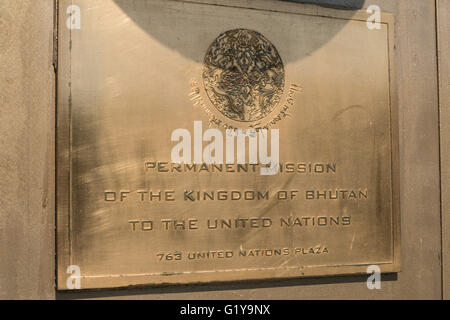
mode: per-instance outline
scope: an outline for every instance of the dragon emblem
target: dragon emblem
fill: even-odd
[[[233,120],[244,122],[250,122],[259,120],[271,113],[278,104],[284,91],[285,75],[282,59],[273,44],[258,32],[246,29],[236,29],[222,33],[210,46],[204,59],[203,78],[204,86],[211,103],[225,116]]]

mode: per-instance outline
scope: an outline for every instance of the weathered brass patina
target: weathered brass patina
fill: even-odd
[[[58,80],[58,289],[67,289],[67,268],[72,265],[80,267],[81,289],[169,283],[183,283],[365,273],[368,265],[378,265],[383,272],[397,272],[400,267],[400,245],[397,154],[398,143],[392,18],[383,14],[379,29],[370,30],[365,23],[369,16],[366,12],[347,12],[277,1],[253,1],[250,9],[242,1],[179,1],[79,0],[81,28],[67,29],[66,9],[73,1],[60,1]],[[200,137],[194,123],[202,125],[201,134],[210,128],[220,128],[226,148],[226,128],[243,129],[255,128],[260,140],[263,130],[279,130],[280,151],[276,174],[262,175],[263,165],[250,163],[207,164],[203,162],[179,165],[172,162],[172,133],[179,128],[190,134],[192,146]],[[200,152],[210,143],[202,142]]]

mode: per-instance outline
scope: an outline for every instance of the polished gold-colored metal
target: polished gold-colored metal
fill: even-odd
[[[81,28],[68,29],[66,9],[73,1],[61,0],[60,4],[58,74],[58,145],[57,217],[58,289],[72,289],[77,282],[67,272],[69,266],[79,266],[81,289],[169,283],[185,283],[366,273],[368,265],[378,265],[383,273],[400,271],[400,237],[398,183],[398,126],[395,78],[393,21],[391,15],[383,14],[379,29],[368,29],[366,12],[342,11],[279,1],[246,2],[229,0],[163,1],[79,0]],[[262,164],[176,165],[171,160],[172,149],[177,143],[170,140],[175,129],[185,129],[195,141],[194,121],[201,121],[203,134],[208,128],[220,128],[225,141],[227,128],[279,130],[280,155],[277,175],[261,175]]]

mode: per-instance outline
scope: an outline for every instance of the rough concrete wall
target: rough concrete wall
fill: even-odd
[[[441,161],[442,183],[442,220],[443,270],[443,294],[445,299],[450,299],[450,195],[450,102],[450,1],[446,0],[437,0],[438,6],[437,15],[438,21],[439,57],[440,98],[441,142]]]
[[[53,0],[0,0],[0,193],[0,299],[11,299],[54,298],[54,128],[54,74],[52,66],[53,36]]]
[[[150,289],[141,289],[79,293],[75,294],[59,294],[58,298],[105,298],[158,299],[438,299],[442,298],[441,267],[440,179],[439,164],[439,122],[436,41],[435,0],[378,0],[366,2],[365,6],[377,4],[385,11],[394,13],[396,20],[396,56],[399,100],[400,124],[400,165],[403,271],[396,277],[383,277],[382,290],[368,290],[365,282],[367,277],[351,277],[273,281],[264,281],[248,283],[234,283]]]

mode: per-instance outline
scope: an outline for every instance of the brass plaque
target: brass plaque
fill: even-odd
[[[389,14],[382,14],[379,28],[368,28],[369,13],[337,10],[279,1],[62,0],[59,7],[58,108],[57,252],[59,289],[116,287],[137,285],[299,277],[366,273],[368,265],[378,265],[382,272],[398,272],[400,267],[400,236],[398,186],[398,123],[395,84],[393,20]]]

